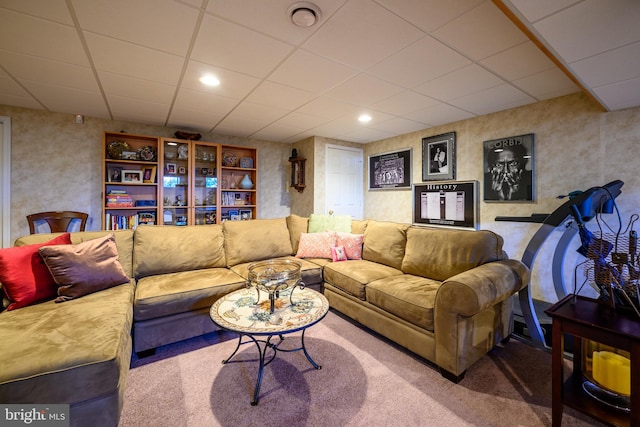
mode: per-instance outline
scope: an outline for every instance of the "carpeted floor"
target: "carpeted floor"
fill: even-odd
[[[254,344],[243,345],[234,359],[240,362],[223,365],[221,361],[229,356],[236,346],[237,338],[229,333],[211,334],[160,348],[155,355],[144,359],[133,358],[127,384],[120,427],[161,426],[221,426],[228,427],[253,426],[551,426],[551,355],[514,339],[495,349],[468,370],[460,384],[453,384],[442,377],[433,365],[410,354],[330,310],[325,319],[307,330],[305,340],[310,354],[323,369],[315,370],[301,352],[279,354],[265,370],[259,404],[250,406],[257,373],[257,350]],[[563,426],[601,425],[585,416],[565,407]],[[292,347],[299,347],[300,333],[285,336],[285,342]]]

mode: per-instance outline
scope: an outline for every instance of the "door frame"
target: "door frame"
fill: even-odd
[[[10,117],[4,116],[0,116],[0,121],[2,133],[0,136],[0,173],[1,177],[0,194],[0,227],[1,247],[11,247],[10,234],[11,229],[10,224],[10,205],[11,175],[11,121]]]
[[[360,214],[358,219],[362,219],[364,215],[364,150],[361,148],[332,144],[327,144],[325,150],[325,201],[324,201],[326,209],[329,209],[329,173],[328,169],[329,161],[329,151],[332,149],[337,149],[356,153],[360,155],[360,163],[361,167],[360,172],[361,176],[360,177],[361,187],[362,191],[360,193],[361,200],[360,201]]]

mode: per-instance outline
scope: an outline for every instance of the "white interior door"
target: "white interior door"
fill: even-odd
[[[355,148],[331,145],[327,145],[326,160],[326,175],[327,179],[326,192],[326,206],[328,211],[332,211],[337,215],[350,215],[355,219],[362,219],[363,215],[363,150]]]

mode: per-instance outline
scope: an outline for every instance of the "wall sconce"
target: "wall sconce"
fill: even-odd
[[[288,159],[291,164],[291,187],[294,187],[298,192],[302,193],[305,187],[305,166],[306,158],[298,157],[297,150],[293,149],[291,157]]]

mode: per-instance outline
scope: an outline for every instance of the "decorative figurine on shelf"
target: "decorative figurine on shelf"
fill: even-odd
[[[188,146],[185,144],[178,146],[178,158],[181,159],[187,159],[188,157]]]
[[[297,158],[298,154],[297,151],[298,150],[294,148],[292,151],[292,152],[291,156],[289,160]]]
[[[177,206],[184,206],[184,203],[181,195],[177,195],[175,198],[175,202],[174,205]]]
[[[170,206],[171,205],[171,201],[170,201],[169,197],[164,197],[163,201],[164,205]]]

